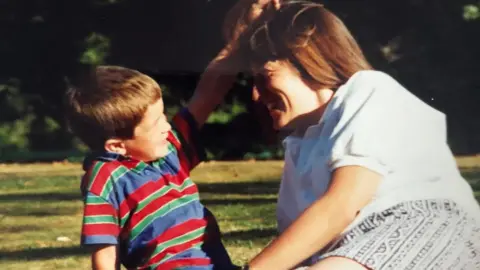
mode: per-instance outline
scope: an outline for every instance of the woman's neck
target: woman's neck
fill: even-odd
[[[328,105],[333,97],[334,93],[331,89],[324,89],[316,92],[318,93],[319,107],[307,114],[302,115],[298,120],[298,122],[292,135],[294,136],[303,137],[308,128],[313,126],[318,125],[321,120]]]

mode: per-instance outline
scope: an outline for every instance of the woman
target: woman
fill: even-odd
[[[244,269],[291,269],[300,265],[306,265],[315,270],[336,269],[480,269],[480,210],[470,187],[460,174],[447,143],[445,115],[422,102],[391,77],[379,71],[373,71],[356,42],[341,20],[321,5],[305,1],[274,3],[276,11],[255,21],[246,31],[243,23],[238,24],[230,38],[239,40],[244,54],[250,61],[254,77],[254,99],[263,103],[268,109],[275,129],[293,131],[285,140],[285,165],[279,194],[277,214],[280,235],[249,263]],[[236,13],[238,21],[252,23],[252,16],[262,12],[243,12],[249,16],[246,20]],[[265,10],[265,1],[261,1],[260,11]]]

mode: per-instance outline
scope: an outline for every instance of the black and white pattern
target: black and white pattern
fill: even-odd
[[[317,259],[321,259],[332,256],[338,256],[350,258],[373,270],[422,270],[426,269],[439,270],[471,270],[480,269],[480,225],[453,202],[448,200],[420,200],[399,204],[382,212],[371,215],[350,230],[341,238],[325,253]]]

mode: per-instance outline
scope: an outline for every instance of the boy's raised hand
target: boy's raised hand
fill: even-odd
[[[199,127],[202,127],[210,114],[222,101],[235,82],[237,74],[246,66],[238,49],[237,39],[247,28],[250,25],[266,14],[270,10],[274,11],[280,8],[280,0],[239,0],[231,9],[227,14],[224,24],[224,33],[226,41],[226,45],[209,64],[202,75],[194,93],[187,107],[197,122]]]
[[[223,28],[223,35],[225,40],[230,43],[238,39],[239,36],[245,31],[247,27],[253,23],[263,15],[270,9],[274,10],[278,10],[280,7],[280,0],[239,0],[227,13],[224,21]]]

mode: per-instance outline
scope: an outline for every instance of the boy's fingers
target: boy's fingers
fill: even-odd
[[[280,5],[280,0],[258,0],[256,4],[260,7],[263,8],[264,8],[269,4],[271,3],[275,8],[277,11],[280,8],[281,4]]]
[[[280,1],[281,0],[272,0],[273,5],[276,10],[279,10],[281,6]]]

